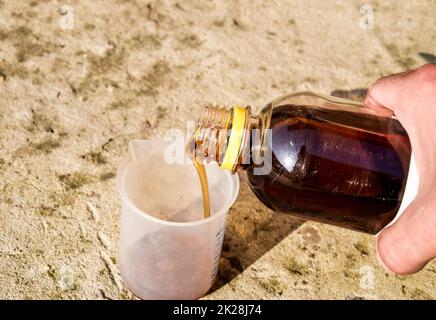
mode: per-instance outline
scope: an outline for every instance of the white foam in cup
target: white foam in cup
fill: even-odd
[[[202,197],[199,179],[193,164],[167,164],[164,159],[164,152],[169,142],[161,140],[132,140],[129,145],[129,156],[123,159],[117,173],[117,185],[121,200],[121,222],[120,267],[122,277],[125,283],[134,294],[143,299],[196,299],[207,293],[214,281],[217,273],[224,233],[227,213],[237,197],[239,189],[239,178],[213,164],[206,165],[211,201],[211,216],[204,220]]]

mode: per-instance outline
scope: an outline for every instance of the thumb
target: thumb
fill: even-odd
[[[436,207],[436,201],[431,196],[431,192],[428,192],[426,196],[418,196],[394,224],[384,229],[379,235],[377,239],[377,257],[380,263],[389,271],[399,274],[409,274],[417,272],[425,266],[432,258],[436,256],[436,226],[436,215],[433,214]]]
[[[364,104],[370,108],[375,108],[385,107],[395,112],[393,113],[401,113],[404,109],[409,99],[404,99],[404,95],[408,93],[409,86],[408,81],[412,72],[413,71],[408,71],[381,78],[373,83],[368,89]]]

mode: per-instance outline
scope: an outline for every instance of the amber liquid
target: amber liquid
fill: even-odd
[[[204,219],[210,217],[210,202],[209,189],[207,176],[206,172],[205,167],[201,162],[194,158],[193,162],[196,170],[198,174],[201,186],[203,202]]]
[[[272,153],[272,171],[266,175],[255,175],[253,166],[249,166],[246,170],[249,183],[253,191],[263,203],[274,211],[292,214],[299,217],[374,234],[378,232],[393,219],[399,208],[406,183],[411,151],[409,139],[401,124],[395,119],[378,117],[371,115],[341,111],[321,110],[305,106],[283,105],[273,109],[270,127],[272,131],[272,145],[266,148]]]

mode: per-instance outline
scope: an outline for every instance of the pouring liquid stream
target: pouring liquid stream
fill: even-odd
[[[202,193],[203,203],[204,218],[206,219],[206,218],[210,217],[210,202],[209,189],[207,176],[204,164],[200,162],[195,158],[193,160],[194,166],[198,174],[200,181]]]

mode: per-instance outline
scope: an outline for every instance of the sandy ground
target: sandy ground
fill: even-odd
[[[133,297],[120,280],[118,264],[119,218],[120,204],[115,185],[115,170],[130,138],[162,136],[170,127],[184,129],[187,120],[195,119],[204,104],[250,104],[256,111],[273,98],[283,93],[306,89],[327,93],[366,87],[380,76],[415,67],[435,59],[436,29],[434,25],[436,6],[434,1],[230,1],[161,1],[151,2],[129,1],[16,1],[0,0],[0,298],[53,299],[128,299]],[[431,263],[421,272],[412,276],[396,276],[385,273],[376,263],[373,238],[366,235],[272,213],[257,201],[241,178],[242,184],[239,199],[231,209],[217,284],[207,298],[352,299],[401,299],[436,298],[436,262]],[[375,10],[374,29],[359,28],[360,7],[369,2]],[[66,20],[65,3],[75,10],[72,30]],[[364,282],[368,269],[373,278]]]

